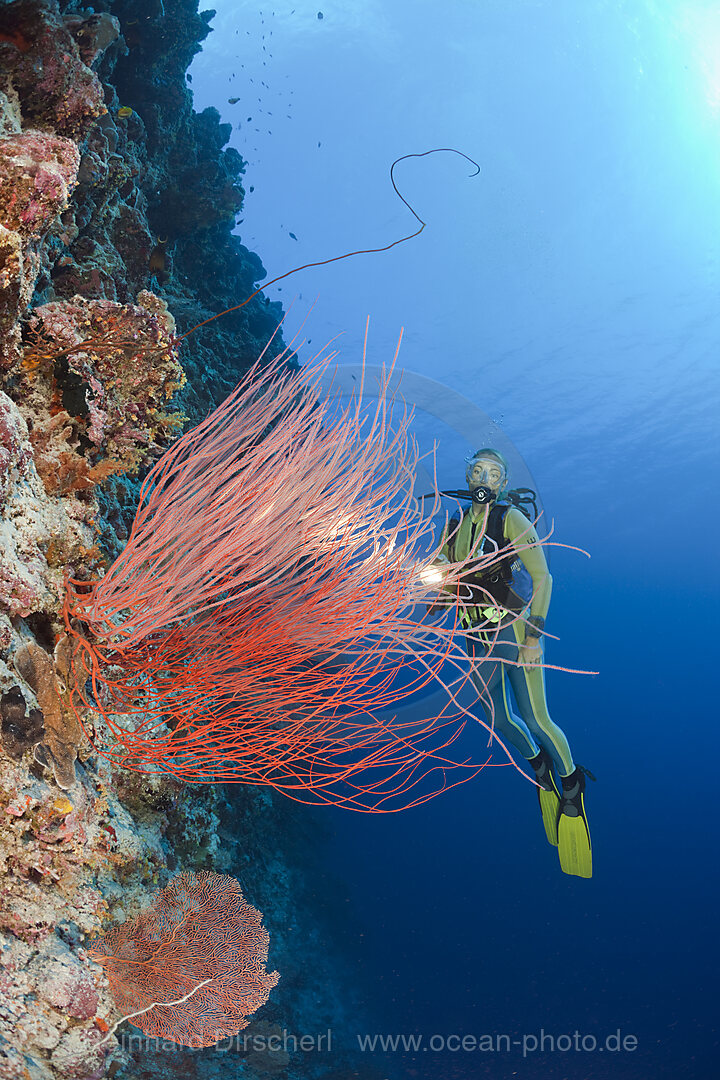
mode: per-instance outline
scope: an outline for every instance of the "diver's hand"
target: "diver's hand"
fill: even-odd
[[[527,639],[526,643],[519,646],[519,663],[524,666],[535,666],[542,663],[543,653],[541,642],[538,638],[531,637]]]

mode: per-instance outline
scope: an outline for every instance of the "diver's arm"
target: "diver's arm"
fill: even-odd
[[[505,535],[516,550],[519,557],[531,576],[533,585],[533,597],[529,614],[546,618],[549,607],[552,589],[552,580],[543,551],[534,527],[517,508],[511,507],[505,516],[504,529]]]

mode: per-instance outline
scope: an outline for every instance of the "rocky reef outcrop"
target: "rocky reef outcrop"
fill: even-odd
[[[178,433],[225,397],[277,329],[282,310],[260,294],[244,307],[183,337],[211,315],[248,297],[266,272],[232,231],[244,199],[242,157],[226,145],[230,132],[213,109],[195,114],[184,72],[208,31],[212,12],[197,13],[197,0],[118,0],[86,6],[61,0],[11,0],[0,5],[0,733],[0,873],[0,1080],[140,1080],[144,1077],[370,1076],[337,1053],[330,1062],[252,1044],[228,1052],[134,1047],[107,1035],[116,1016],[102,970],[89,961],[84,947],[105,924],[133,916],[176,870],[208,869],[238,875],[250,900],[263,909],[281,984],[250,1029],[266,1036],[288,1028],[319,1032],[340,1021],[340,985],[331,950],[309,912],[306,871],[316,837],[294,806],[262,790],[191,787],[157,775],[143,776],[111,768],[86,738],[74,706],[73,657],[62,615],[65,576],[95,576],[120,551],[128,535],[141,477]]]

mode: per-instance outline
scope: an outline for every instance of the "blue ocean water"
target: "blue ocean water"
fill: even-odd
[[[559,548],[552,556],[551,663],[599,671],[597,677],[548,673],[550,714],[567,732],[574,753],[598,778],[586,794],[596,861],[591,882],[567,878],[544,837],[533,791],[509,770],[488,770],[473,782],[406,814],[375,817],[323,810],[333,834],[325,857],[347,882],[353,913],[336,916],[375,1028],[342,1035],[421,1034],[422,1048],[367,1054],[392,1077],[712,1078],[718,1075],[716,770],[715,647],[720,580],[717,569],[720,277],[720,8],[697,0],[586,0],[457,2],[338,0],[319,9],[297,0],[267,6],[216,0],[213,31],[191,69],[196,108],[214,105],[233,126],[232,143],[248,161],[242,242],[260,254],[271,278],[303,263],[389,243],[417,226],[390,186],[388,165],[400,155],[454,146],[480,163],[480,176],[452,153],[404,162],[395,175],[402,192],[428,224],[422,235],[392,250],[304,272],[267,291],[290,307],[286,337],[303,324],[307,357],[342,330],[341,362],[359,362],[366,315],[370,315],[370,362],[388,361],[404,326],[400,364],[460,392],[500,424],[532,470],[559,541],[586,548],[592,559]],[[462,448],[447,433],[438,453],[444,483],[463,484]],[[437,1049],[453,1035],[495,1039],[494,1049]]]

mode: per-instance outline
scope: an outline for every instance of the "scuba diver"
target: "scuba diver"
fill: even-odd
[[[543,662],[543,636],[553,582],[534,525],[519,507],[535,498],[530,489],[508,490],[509,467],[501,452],[484,447],[467,459],[467,492],[444,493],[472,499],[470,509],[449,523],[439,562],[459,562],[474,554],[485,563],[461,575],[462,618],[473,679],[489,722],[500,736],[525,758],[534,771],[542,816],[548,841],[558,848],[561,868],[565,873],[588,878],[592,875],[591,842],[584,804],[585,770],[574,763],[565,733],[551,720],[546,701]],[[505,549],[507,554],[489,563],[488,556]],[[559,774],[559,787],[553,769]]]

